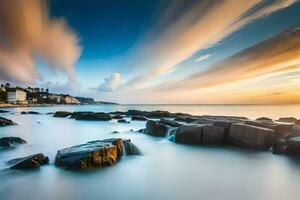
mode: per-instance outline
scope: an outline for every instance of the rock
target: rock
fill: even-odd
[[[293,127],[292,125],[291,131],[291,135],[294,136],[300,136],[300,126],[294,125]]]
[[[4,110],[0,110],[0,113],[8,113],[9,111]]]
[[[164,124],[160,123],[159,121],[149,120],[148,120],[146,124],[146,126],[145,133],[152,136],[163,137],[165,137],[167,135],[168,127]]]
[[[202,127],[205,125],[183,125],[176,129],[174,134],[175,136],[175,143],[192,144],[201,144],[202,142]]]
[[[114,131],[111,133],[119,133],[119,131]]]
[[[80,170],[98,167],[106,166],[114,164],[118,160],[120,159],[123,154],[123,143],[122,139],[107,139],[105,140],[100,140],[89,142],[84,144],[78,145],[60,150],[56,153],[55,164],[56,166],[74,170]]]
[[[114,115],[125,115],[128,113],[126,112],[120,111],[117,111],[113,112],[109,112],[109,114]]]
[[[256,149],[267,149],[271,147],[274,141],[275,137],[275,131],[270,129],[243,124],[233,124],[230,129],[228,139],[230,143],[238,146]]]
[[[173,117],[175,116],[171,113],[167,111],[162,111],[156,110],[158,111],[152,111],[147,114],[146,115],[147,118],[164,118],[162,117],[169,118]]]
[[[287,153],[290,154],[298,156],[300,156],[300,136],[296,136],[298,137],[293,137],[288,139],[287,142]]]
[[[287,152],[287,140],[284,138],[277,138],[272,146],[272,153],[277,155],[284,154]]]
[[[123,140],[124,148],[126,155],[140,155],[142,154],[138,147],[131,142],[131,140]]]
[[[106,113],[100,112],[96,113],[78,113],[75,119],[76,120],[83,120],[100,121],[108,121],[112,119],[110,115]]]
[[[58,111],[54,113],[53,117],[59,117],[64,118],[69,116],[73,113],[65,111],[64,111]]]
[[[148,113],[146,111],[134,110],[128,110],[125,114],[125,115],[132,116],[144,116]]]
[[[297,120],[295,123],[295,125],[300,125],[300,120]]]
[[[3,137],[1,138],[0,139],[0,146],[3,147],[14,147],[16,145],[23,144],[27,142],[23,139],[19,137]]]
[[[48,164],[49,162],[49,158],[41,153],[37,154],[36,154],[25,157],[15,159],[8,161],[8,164],[12,164],[13,165],[9,168],[12,169],[25,169],[39,167],[42,165]]]
[[[114,119],[123,119],[123,116],[119,115],[115,115],[111,118]]]
[[[0,128],[1,126],[16,125],[16,123],[9,119],[2,117],[0,117]]]
[[[136,116],[132,116],[131,120],[143,121],[147,121],[147,118],[143,116],[142,116],[134,115]]]
[[[80,111],[78,112],[73,112],[70,117],[71,119],[75,119],[77,116],[78,115],[91,114],[93,114],[93,112],[87,111]]]
[[[200,125],[184,125],[175,130],[175,142],[177,143],[192,144],[202,144],[209,145],[224,144],[225,140],[225,132],[223,127],[219,127],[208,124],[204,124]]]
[[[297,119],[293,117],[283,117],[281,119],[280,117],[277,121],[279,122],[290,123],[296,123],[297,121]]]
[[[272,122],[274,121],[270,118],[265,117],[261,117],[259,118],[258,118],[254,121],[259,121],[268,122]]]
[[[35,111],[31,111],[25,112],[27,111],[22,111],[21,114],[39,114],[41,113]]]
[[[198,118],[186,116],[180,116],[178,117],[177,117],[173,120],[177,121],[184,122],[188,123],[195,122]]]
[[[129,123],[131,122],[124,120],[126,119],[120,119],[116,122],[121,123]]]
[[[166,118],[161,118],[160,121],[160,123],[173,127],[178,127],[182,125],[182,124],[179,123],[173,120],[165,119]]]
[[[276,125],[275,123],[271,123],[266,121],[245,121],[245,124],[258,127],[270,129],[274,130],[276,129]]]
[[[276,136],[277,137],[281,137],[287,134],[292,134],[292,130],[294,126],[293,124],[277,123],[276,124],[275,128]]]

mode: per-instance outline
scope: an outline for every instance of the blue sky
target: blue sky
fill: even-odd
[[[50,56],[43,46],[36,55],[43,55],[35,58],[34,62],[38,72],[33,84],[46,87],[55,92],[66,92],[76,95],[91,96],[100,100],[114,101],[126,103],[223,103],[212,98],[222,95],[225,103],[247,103],[246,96],[242,95],[238,98],[234,95],[223,94],[223,86],[229,90],[239,90],[244,83],[240,81],[252,81],[253,77],[240,80],[234,84],[214,86],[212,88],[192,87],[179,88],[192,78],[199,75],[198,82],[203,80],[201,73],[205,73],[224,63],[224,67],[230,59],[249,47],[258,46],[267,39],[275,37],[284,31],[296,27],[300,24],[300,3],[296,0],[262,0],[236,1],[228,0],[221,2],[209,0],[202,1],[140,0],[53,0],[48,4],[47,23],[58,23],[62,18],[64,22],[61,35],[71,39],[60,39],[66,41],[60,50],[60,41],[53,38],[55,51]],[[262,91],[260,86],[250,88],[258,94],[292,89],[294,84],[286,88],[273,88]],[[4,75],[3,81],[27,82],[28,78],[21,76],[17,78],[8,75]],[[163,97],[167,92],[156,89],[164,86],[173,91],[168,93],[172,99]],[[255,102],[260,103],[254,92],[251,97]],[[274,71],[266,71],[265,74],[256,74],[264,77]],[[279,97],[278,102],[285,102],[287,97]],[[56,67],[58,59],[67,60],[63,62],[58,62],[62,67]],[[282,63],[272,63],[273,67],[287,62],[283,59]],[[58,54],[69,51],[74,52],[70,55],[66,53]],[[183,98],[181,94],[187,94],[187,99]],[[29,8],[22,8],[26,13]],[[54,56],[56,62],[51,62]]]

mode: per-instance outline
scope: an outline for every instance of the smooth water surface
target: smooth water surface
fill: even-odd
[[[77,111],[110,111],[134,109],[147,110],[168,110],[172,112],[187,112],[192,114],[229,115],[245,116],[251,118],[265,116],[275,118],[286,116],[294,116],[300,118],[300,105],[286,106],[245,106],[239,105],[235,106],[173,105],[102,105],[100,106],[72,106],[21,108],[8,108],[13,112],[0,115],[18,122],[18,126],[0,127],[0,136],[18,136],[24,138],[28,143],[11,150],[0,150],[0,199],[34,199],[71,199],[105,199],[140,200],[145,199],[174,200],[201,199],[250,200],[254,199],[263,200],[270,199],[280,200],[284,199],[295,200],[300,198],[300,161],[286,156],[277,156],[268,151],[260,152],[228,147],[218,147],[192,146],[176,144],[170,142],[164,138],[154,138],[134,131],[145,127],[145,122],[133,121],[129,124],[120,124],[115,121],[105,122],[81,121],[64,118],[55,118],[44,113],[60,110]],[[118,137],[131,139],[140,149],[144,154],[140,156],[126,156],[114,166],[81,172],[63,170],[54,166],[53,162],[57,150],[63,148],[93,140]],[[50,164],[39,169],[25,171],[7,170],[6,160],[24,156],[40,152],[50,157]],[[38,115],[19,115],[22,110],[35,110],[44,114]],[[117,130],[121,133],[111,133]]]

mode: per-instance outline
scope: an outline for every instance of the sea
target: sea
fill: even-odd
[[[100,200],[224,200],[300,200],[300,160],[283,155],[274,155],[269,151],[258,151],[225,146],[196,146],[171,143],[167,138],[158,138],[149,136],[136,131],[145,127],[146,121],[133,121],[127,124],[118,123],[114,120],[110,121],[79,121],[67,118],[55,118],[46,113],[58,111],[89,111],[100,112],[123,111],[133,109],[149,111],[158,110],[189,113],[195,115],[208,115],[241,116],[253,119],[260,117],[268,117],[275,120],[281,117],[293,117],[300,118],[300,105],[96,105],[66,106],[11,108],[2,108],[12,112],[6,113],[1,113],[0,116],[14,120],[19,125],[0,127],[0,137],[9,136],[16,136],[25,139],[28,143],[11,149],[0,149],[0,200],[7,200]],[[108,138],[117,138],[130,139],[141,151],[143,155],[131,156],[125,156],[113,166],[83,171],[71,171],[55,167],[54,161],[57,150],[90,141]],[[37,169],[27,170],[8,170],[7,160],[27,156],[36,153],[43,153],[49,157],[50,163]],[[21,111],[39,111],[40,115],[20,115]]]

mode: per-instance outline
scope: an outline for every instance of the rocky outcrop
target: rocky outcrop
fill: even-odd
[[[86,111],[80,111],[78,112],[73,112],[70,117],[72,119],[76,119],[77,115],[91,114],[94,112]]]
[[[146,126],[145,133],[152,136],[161,137],[165,137],[167,134],[168,129],[167,125],[164,124],[158,121],[150,120],[148,120],[146,124]]]
[[[200,125],[183,125],[176,129],[174,134],[175,136],[175,142],[177,143],[192,144],[224,144],[225,142],[225,132],[223,127],[219,127],[208,124],[204,124]]]
[[[244,147],[256,149],[267,149],[271,147],[274,142],[275,138],[275,131],[270,129],[255,126],[243,124],[233,124],[230,129],[229,133],[228,140],[231,144],[236,145],[242,147]]]
[[[195,122],[198,118],[187,116],[181,116],[177,117],[173,120],[181,122],[190,123]]]
[[[41,114],[39,112],[33,111],[23,111],[19,114]]]
[[[260,117],[259,119],[258,117],[255,121],[269,122],[273,122],[274,121],[270,118],[264,117]]]
[[[64,111],[58,111],[54,113],[53,117],[57,117],[64,118],[69,116],[73,113],[65,111]]]
[[[0,117],[0,127],[3,126],[15,125],[17,124],[13,121],[9,119],[2,117]]]
[[[26,142],[25,140],[19,137],[4,137],[0,138],[0,146],[3,147],[13,147],[20,144],[25,144]]]
[[[78,145],[60,150],[56,153],[55,164],[56,166],[74,170],[80,170],[99,167],[107,166],[111,165],[115,163],[122,157],[123,153],[124,143],[122,139],[108,139],[102,140],[92,141],[84,144]]]
[[[174,117],[174,114],[171,113],[167,111],[163,111],[157,110],[158,111],[153,111],[146,114],[145,116],[148,118],[169,118]]]
[[[142,121],[147,121],[148,119],[147,118],[143,116],[135,115],[136,116],[132,116],[131,120]]]
[[[123,119],[123,116],[121,115],[115,115],[111,118],[114,119]]]
[[[37,154],[36,154],[25,157],[15,159],[8,161],[8,164],[11,165],[10,169],[26,169],[39,167],[42,165],[48,164],[49,162],[49,158],[41,153]]]
[[[281,119],[280,117],[277,121],[279,122],[290,123],[296,123],[297,121],[297,119],[293,117],[283,117]]]
[[[161,118],[160,121],[160,123],[173,127],[178,127],[182,125],[182,124],[179,123],[173,120],[170,120],[165,118]]]
[[[96,113],[78,113],[75,118],[75,120],[82,120],[99,121],[108,121],[112,119],[110,115],[106,113],[100,112]]]

